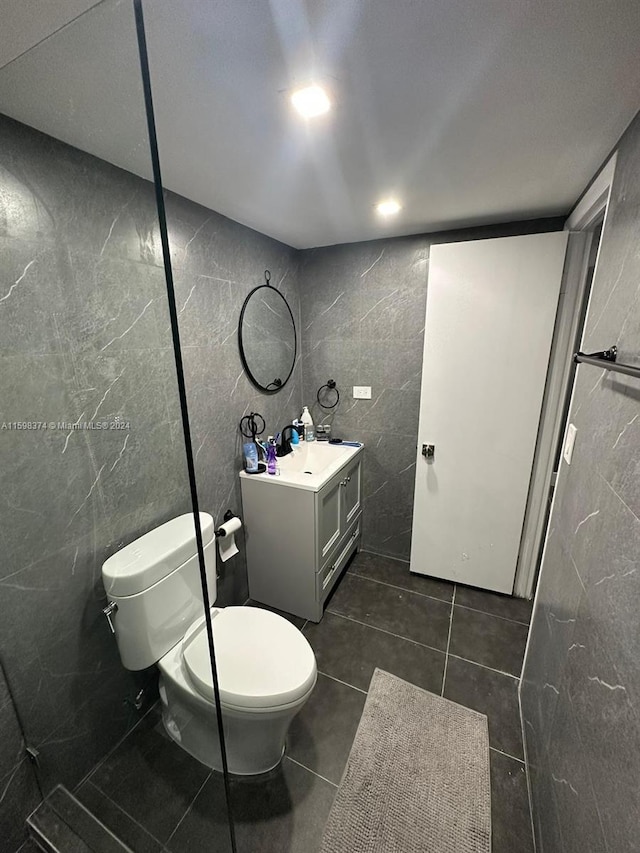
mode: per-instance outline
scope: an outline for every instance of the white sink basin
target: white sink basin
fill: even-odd
[[[278,458],[279,475],[270,475],[266,473],[250,475],[243,471],[239,476],[254,479],[267,480],[277,485],[293,485],[313,491],[318,491],[342,466],[348,459],[362,450],[363,444],[357,447],[313,441],[308,443],[303,442],[294,449],[292,453],[284,457]]]

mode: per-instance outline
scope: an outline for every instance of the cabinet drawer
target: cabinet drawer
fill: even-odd
[[[361,533],[361,516],[359,516],[350,527],[323,567],[317,574],[317,596],[319,601],[324,601],[339,577],[350,556],[357,546]]]

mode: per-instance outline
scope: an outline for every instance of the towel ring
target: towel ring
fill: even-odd
[[[334,379],[329,379],[326,384],[320,387],[317,392],[317,402],[323,409],[327,409],[329,410],[334,408],[338,405],[340,398],[340,394]],[[320,398],[322,393],[325,389],[335,392],[336,400],[331,404],[326,404],[322,402]]]

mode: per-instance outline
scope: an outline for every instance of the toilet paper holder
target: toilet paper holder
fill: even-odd
[[[238,516],[229,508],[225,513],[223,520],[223,524]],[[221,528],[219,528],[213,532],[216,538],[224,537],[227,533]]]

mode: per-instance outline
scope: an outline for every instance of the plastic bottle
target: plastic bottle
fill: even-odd
[[[256,444],[253,442],[246,442],[243,446],[244,462],[245,470],[250,473],[254,473],[258,472],[258,452]]]
[[[299,433],[295,427],[292,431],[291,436],[290,443],[293,448],[299,446],[300,440]],[[296,425],[294,422],[294,428]]]
[[[315,440],[315,432],[313,420],[307,406],[304,406],[300,419],[304,426],[304,440],[310,442]]]
[[[276,447],[275,443],[273,439],[271,439],[268,444],[267,449],[267,474],[275,475],[277,471],[277,466]]]

